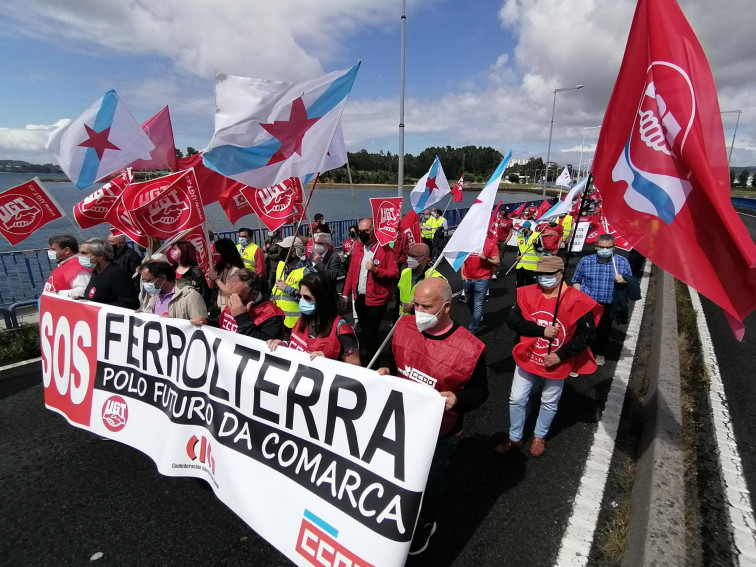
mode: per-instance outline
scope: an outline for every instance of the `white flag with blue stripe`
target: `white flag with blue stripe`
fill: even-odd
[[[449,184],[437,155],[429,170],[417,183],[411,193],[410,198],[414,211],[418,213],[440,201],[443,197],[451,192]]]
[[[569,213],[572,209],[572,204],[574,200],[583,190],[588,180],[588,176],[586,176],[575,185],[567,194],[564,199],[558,202],[536,220],[545,221],[558,216]]]
[[[455,271],[459,271],[467,257],[473,253],[478,254],[482,252],[490,224],[491,216],[500,182],[512,154],[511,149],[503,159],[486,184],[473,204],[465,215],[443,250],[443,255]]]
[[[360,64],[352,68],[330,73],[308,81],[293,83],[217,74],[216,79],[216,104],[215,133],[203,155],[204,164],[218,173],[252,187],[269,187],[290,177],[304,178],[314,172],[321,172]]]

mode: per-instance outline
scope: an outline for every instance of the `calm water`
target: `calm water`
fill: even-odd
[[[17,246],[12,247],[0,236],[0,252],[46,248],[48,238],[54,234],[71,233],[82,239],[108,235],[108,225],[100,225],[87,230],[79,229],[72,217],[72,209],[82,199],[96,190],[100,185],[96,185],[81,191],[68,181],[44,183],[46,187],[62,207],[67,216],[52,222],[43,227]],[[353,192],[349,187],[317,185],[308,212],[309,218],[318,213],[323,213],[327,221],[368,216],[371,210],[369,201],[370,197],[392,197],[397,195],[397,188],[356,188]],[[209,227],[216,232],[234,230],[234,226],[228,220],[218,203],[214,203],[206,207]],[[0,192],[34,178],[34,174],[0,173]],[[529,193],[500,193],[498,198],[502,199],[505,204],[537,199],[536,195]],[[477,191],[464,192],[462,203],[451,203],[449,208],[460,208],[469,207],[477,196]],[[239,220],[235,227],[246,226],[252,228],[262,227],[255,215],[249,215]],[[404,212],[410,209],[410,188],[404,191]],[[64,175],[44,174],[39,177],[65,179]],[[447,197],[438,204],[441,209],[446,205]]]

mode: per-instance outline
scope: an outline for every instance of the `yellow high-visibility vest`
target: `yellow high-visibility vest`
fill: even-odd
[[[518,269],[523,268],[527,270],[535,270],[539,259],[540,255],[535,249],[540,233],[534,232],[526,239],[524,235],[520,234],[517,239],[517,244],[521,258],[516,267]]]
[[[404,315],[403,304],[412,302],[414,295],[414,291],[417,285],[412,286],[412,268],[405,268],[402,272],[398,285],[400,297],[400,315]],[[441,273],[435,270],[431,273],[431,268],[428,268],[425,272],[424,278],[435,277],[446,279]]]
[[[293,328],[300,315],[298,298],[292,296],[274,286],[271,298],[274,302],[284,313],[284,325],[288,328]],[[299,289],[300,282],[304,275],[304,265],[303,267],[292,270],[286,278],[285,283],[290,286]],[[285,262],[279,261],[276,272],[276,280],[283,279],[284,275]]]
[[[255,255],[259,247],[254,243],[250,243],[242,250],[241,244],[237,244],[236,246],[244,262],[245,268],[250,270],[255,271]]]
[[[421,234],[422,238],[427,239],[432,239],[434,236],[436,231],[443,226],[444,219],[442,216],[434,217],[430,216],[424,223],[421,227]]]
[[[572,232],[573,218],[572,216],[568,214],[563,219],[562,225],[564,230],[563,235],[562,241],[566,242]]]

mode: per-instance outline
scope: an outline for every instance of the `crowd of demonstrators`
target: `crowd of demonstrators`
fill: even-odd
[[[423,383],[436,389],[445,400],[445,407],[421,508],[410,548],[410,555],[419,554],[427,548],[430,538],[436,530],[436,517],[442,501],[443,481],[449,461],[460,440],[464,415],[482,405],[489,395],[485,356],[486,348],[484,343],[450,318],[452,292],[448,282],[441,278],[429,277],[419,283],[414,292],[414,315],[407,315],[398,320],[392,342],[393,362],[391,366],[379,368],[379,374],[391,374],[410,380],[419,380],[418,375],[428,378]]]
[[[253,233],[252,229],[246,228],[240,228],[238,231],[238,244],[235,246],[243,261],[243,267],[256,272],[264,281],[267,276],[266,263],[263,249],[258,246],[253,240]]]
[[[351,295],[355,295],[354,303],[368,360],[372,358],[380,346],[380,326],[389,304],[393,300],[395,282],[399,279],[399,270],[395,252],[389,245],[381,246],[376,238],[372,218],[363,218],[358,225],[359,242],[355,244],[352,254],[352,258],[342,294],[342,307],[345,309]]]
[[[338,314],[339,306],[336,291],[331,279],[325,274],[318,272],[311,272],[303,277],[300,282],[299,317],[293,328],[288,342],[280,340],[270,340],[268,344],[272,351],[282,344],[298,351],[310,353],[311,358],[319,356],[352,364],[359,366],[361,364],[358,341],[352,327]]]
[[[486,237],[482,253],[476,254],[470,254],[464,261],[461,272],[464,296],[471,315],[471,321],[467,331],[473,334],[477,332],[483,317],[483,310],[492,275],[500,263],[497,240],[489,236]]]
[[[438,208],[429,209],[424,211],[420,223],[421,235],[423,242],[428,246],[431,251],[432,260],[435,260],[441,252],[443,240],[448,229],[448,223]]]
[[[73,299],[79,299],[83,298],[92,273],[92,269],[84,266],[79,260],[79,244],[74,236],[67,234],[59,234],[49,238],[48,243],[49,247],[47,252],[49,260],[56,262],[56,266],[47,280],[44,287],[44,291],[51,292]]]
[[[203,316],[192,318],[190,322],[196,325],[206,324],[243,335],[265,341],[282,338],[284,327],[284,313],[278,306],[265,296],[263,289],[264,282],[257,273],[246,269],[240,269],[232,275],[227,286],[230,294],[228,302],[218,317]]]
[[[113,306],[135,309],[139,306],[138,295],[132,284],[132,274],[128,273],[120,266],[114,262],[114,252],[112,247],[106,240],[98,238],[90,238],[79,245],[79,261],[82,267],[93,271],[84,293],[84,299]]]
[[[423,243],[416,243],[409,247],[407,255],[407,267],[402,270],[398,284],[398,291],[399,295],[398,302],[401,315],[414,313],[414,306],[413,299],[415,290],[418,284],[427,278],[435,277],[447,280],[439,271],[433,269],[429,266],[430,262],[430,251],[427,245]]]
[[[222,238],[215,241],[214,246],[214,250],[218,258],[210,273],[210,279],[217,292],[216,304],[212,310],[214,314],[218,314],[227,304],[230,293],[227,286],[231,276],[240,269],[244,269],[244,263],[240,254],[232,240],[227,238]]]
[[[608,343],[614,314],[612,308],[615,298],[615,291],[626,291],[628,279],[633,278],[630,264],[625,257],[614,254],[615,240],[613,236],[606,234],[598,236],[595,246],[597,252],[592,255],[583,257],[579,262],[572,277],[573,287],[585,293],[605,309],[596,328],[596,338],[592,345],[592,349],[596,357],[596,362],[600,366],[605,363],[606,348]]]
[[[276,270],[276,279],[272,294],[272,299],[283,312],[285,317],[284,322],[286,334],[290,332],[300,315],[299,306],[300,291],[299,284],[309,266],[305,256],[305,249],[303,241],[299,237],[289,236],[282,240],[280,244],[284,260],[279,261]]]
[[[167,251],[166,256],[175,269],[176,278],[187,282],[199,293],[206,305],[208,310],[212,304],[213,298],[212,291],[203,272],[199,266],[196,249],[192,243],[184,240],[180,240],[173,243]]]
[[[202,296],[185,278],[177,279],[174,267],[170,263],[152,260],[145,263],[140,268],[141,285],[149,297],[147,304],[143,311],[157,315],[183,319],[191,319],[206,316],[208,308]]]

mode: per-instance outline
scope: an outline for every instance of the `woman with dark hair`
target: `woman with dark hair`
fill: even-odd
[[[214,287],[218,290],[216,305],[219,313],[227,304],[231,294],[227,285],[230,277],[240,269],[244,269],[244,264],[235,243],[231,239],[223,238],[214,242],[214,252],[219,258],[210,272],[210,278]]]
[[[352,328],[344,319],[337,314],[338,309],[337,298],[332,284],[327,275],[317,272],[311,272],[303,277],[300,282],[300,295],[299,306],[301,314],[292,331],[290,341],[270,340],[266,342],[271,350],[282,344],[296,350],[310,353],[311,359],[320,356],[360,366],[359,344]]]
[[[211,291],[207,281],[202,271],[198,265],[198,261],[195,246],[189,241],[180,240],[173,243],[167,252],[167,256],[175,269],[177,279],[182,279],[188,282],[202,297],[208,309],[211,304]]]

